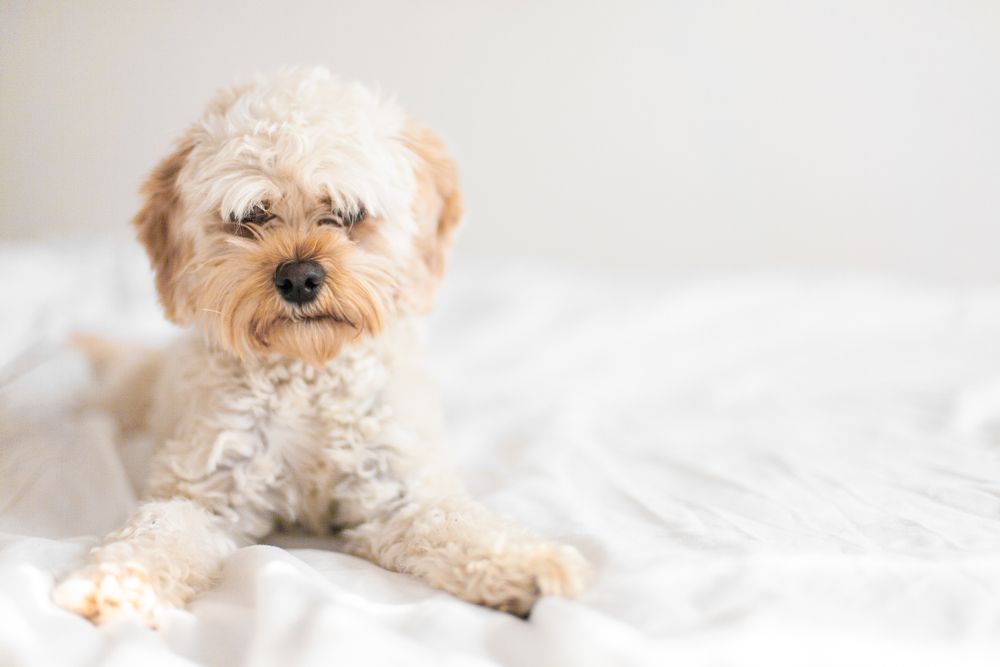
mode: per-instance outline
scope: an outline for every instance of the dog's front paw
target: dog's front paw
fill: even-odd
[[[523,617],[527,615],[540,596],[554,596],[573,597],[582,592],[592,573],[590,565],[576,549],[567,545],[543,543],[513,546],[490,558],[469,563],[466,568],[476,585],[469,591],[475,602]]]
[[[96,624],[101,624],[118,617],[129,617],[134,618],[153,628],[157,626],[161,605],[147,571],[141,566],[134,564],[111,564],[105,563],[85,567],[73,573],[57,585],[53,592],[53,599],[56,604],[65,609],[79,614]]]
[[[567,597],[575,597],[581,593],[592,575],[592,570],[589,564],[575,547],[565,545],[555,545],[547,547],[547,552],[536,563],[535,580],[541,595],[547,595]]]

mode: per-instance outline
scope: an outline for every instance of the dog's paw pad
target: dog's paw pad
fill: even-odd
[[[77,613],[98,625],[118,617],[133,617],[151,627],[156,627],[160,606],[158,598],[145,569],[137,565],[103,565],[89,566],[72,574],[57,585],[53,592],[53,601],[64,609]]]

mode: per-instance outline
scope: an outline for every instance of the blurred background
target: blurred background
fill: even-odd
[[[975,282],[1000,279],[996,250],[1000,242],[1000,4],[994,0],[934,2],[865,0],[820,1],[523,2],[391,1],[48,2],[3,0],[0,18],[0,240],[128,233],[141,179],[218,86],[284,64],[325,64],[345,77],[380,85],[449,140],[463,170],[470,217],[460,243],[464,258],[530,256],[584,267],[679,272],[716,272],[791,266],[898,273],[936,280]]]

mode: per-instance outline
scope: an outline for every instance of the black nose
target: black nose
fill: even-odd
[[[304,304],[313,301],[319,293],[326,275],[324,270],[318,262],[310,260],[287,262],[278,267],[274,277],[275,287],[284,300],[296,304]]]

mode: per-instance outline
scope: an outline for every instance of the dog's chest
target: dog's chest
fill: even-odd
[[[387,465],[382,435],[391,412],[382,398],[390,374],[381,359],[369,350],[357,350],[342,355],[321,369],[298,363],[272,367],[260,376],[250,378],[250,385],[260,407],[257,419],[266,448],[283,463],[296,496],[296,518],[310,524],[326,524],[337,510],[333,505],[338,495],[348,495],[347,490],[385,472]]]

